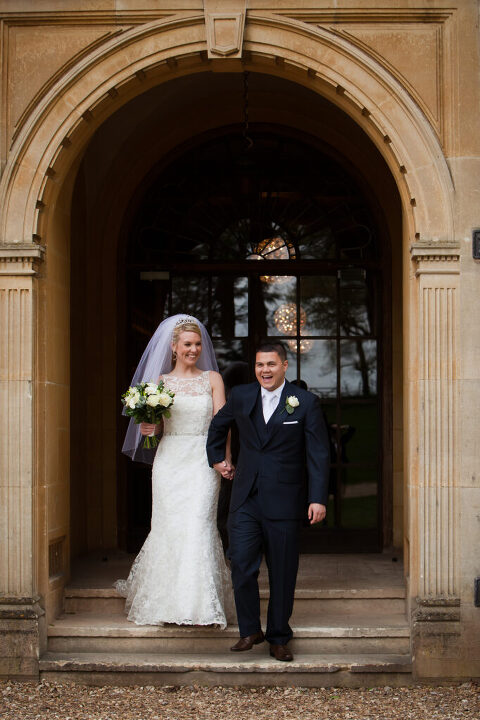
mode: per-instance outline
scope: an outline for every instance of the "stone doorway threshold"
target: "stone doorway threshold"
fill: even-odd
[[[405,586],[401,558],[393,552],[364,555],[301,555],[294,611],[291,622],[295,634],[291,646],[295,656],[294,663],[280,663],[270,658],[265,643],[239,657],[227,650],[238,635],[238,627],[230,626],[224,631],[213,628],[140,626],[128,622],[123,611],[124,601],[112,587],[113,581],[127,576],[133,556],[115,551],[94,553],[75,561],[71,581],[65,591],[65,613],[48,627],[48,647],[40,662],[42,678],[60,681],[99,684],[161,684],[343,686],[404,685],[411,683],[410,630],[406,617]],[[268,598],[266,568],[262,567],[260,578],[262,615],[265,619]]]
[[[297,583],[297,593],[305,593],[309,591],[320,591],[324,594],[333,593],[337,590],[356,595],[363,594],[368,597],[368,591],[380,591],[386,598],[391,590],[397,593],[401,591],[405,597],[405,586],[403,564],[400,551],[388,550],[381,553],[353,554],[301,554]],[[92,552],[73,561],[70,581],[67,588],[101,589],[109,590],[117,579],[126,578],[135,556],[117,550]],[[263,562],[259,579],[261,588],[268,588],[268,583],[265,564]]]

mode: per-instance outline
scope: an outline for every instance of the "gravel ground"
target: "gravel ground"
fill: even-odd
[[[302,720],[458,720],[466,718],[478,720],[480,716],[480,685],[473,683],[441,687],[419,686],[400,688],[347,689],[343,688],[310,689],[300,688],[258,688],[254,689],[217,687],[96,687],[48,683],[32,684],[0,681],[0,720],[245,720],[281,720],[285,719]]]

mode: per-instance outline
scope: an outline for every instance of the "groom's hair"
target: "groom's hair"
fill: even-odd
[[[286,350],[284,346],[281,342],[269,341],[263,341],[258,345],[256,349],[256,353],[263,352],[276,352],[279,356],[282,362],[286,362],[287,358]]]

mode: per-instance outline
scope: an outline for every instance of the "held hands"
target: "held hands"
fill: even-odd
[[[314,524],[319,522],[323,520],[326,516],[326,508],[324,505],[317,503],[310,503],[308,510],[308,517],[310,524]]]
[[[143,421],[140,425],[140,431],[143,436],[149,436],[156,435],[160,434],[162,428],[162,424],[157,424],[143,423]]]
[[[233,480],[235,472],[235,468],[229,460],[225,459],[224,461],[214,464],[213,467],[216,471],[220,473],[224,478],[229,480]]]

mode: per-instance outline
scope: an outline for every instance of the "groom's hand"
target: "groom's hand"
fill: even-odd
[[[324,505],[317,503],[310,503],[308,510],[308,517],[310,524],[314,524],[319,522],[323,520],[326,516],[326,508]]]
[[[225,479],[233,480],[235,469],[234,467],[229,461],[225,460],[215,464],[214,463],[213,468],[222,475]]]

